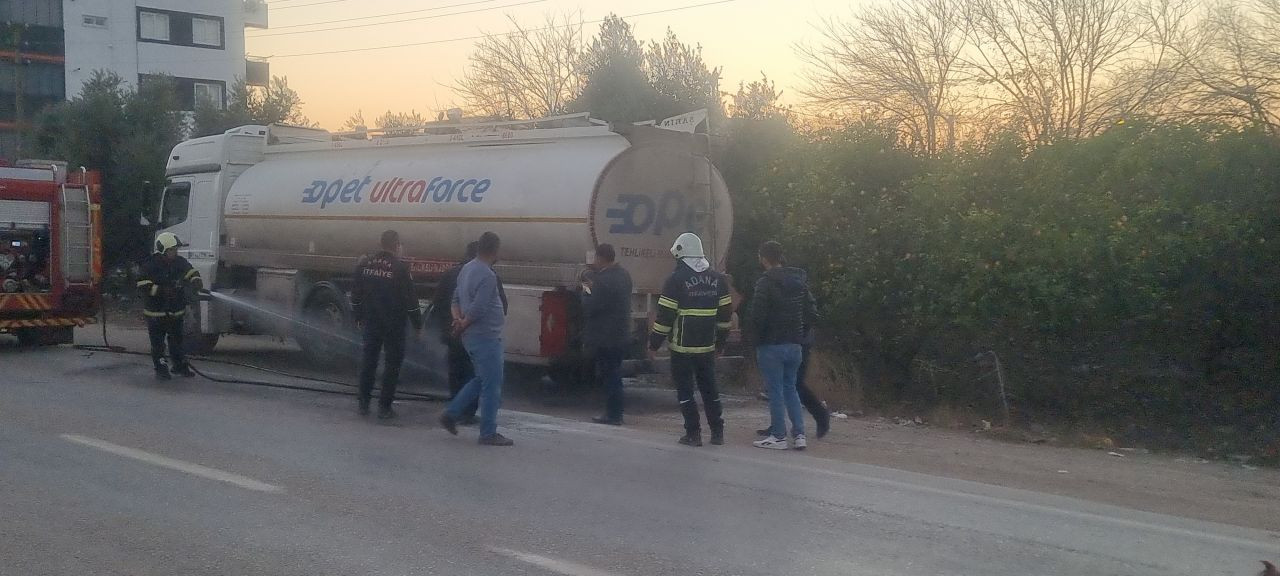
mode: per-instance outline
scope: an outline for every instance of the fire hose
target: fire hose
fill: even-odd
[[[285,383],[223,376],[207,373],[189,361],[188,364],[195,373],[212,382],[227,384],[236,384],[346,396],[358,396],[354,390],[339,390]],[[241,367],[298,380],[314,382],[347,388],[358,388],[352,383],[309,376],[251,364],[202,356],[191,357],[201,362]],[[150,357],[150,352],[130,350],[123,346],[110,345],[107,332],[107,306],[101,305],[99,313],[103,345],[76,344],[72,348],[86,351]],[[397,400],[410,401],[441,401],[447,399],[446,395],[398,391],[396,395]]]

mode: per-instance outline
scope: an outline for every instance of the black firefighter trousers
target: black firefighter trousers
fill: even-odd
[[[686,433],[693,435],[700,434],[701,429],[697,403],[694,398],[694,389],[695,381],[702,400],[708,425],[713,432],[723,430],[722,407],[716,384],[715,368],[716,364],[716,353],[688,354],[671,352],[671,374],[676,387]]]
[[[165,315],[167,316],[150,316],[146,318],[152,358],[154,366],[158,370],[164,367],[164,359],[166,355],[166,339],[168,344],[168,353],[172,362],[172,368],[179,370],[186,365],[183,340],[183,316]]]
[[[401,367],[405,354],[406,338],[404,322],[394,323],[386,323],[371,319],[365,323],[363,333],[363,354],[359,378],[359,402],[363,405],[367,404],[371,399],[379,358],[385,350],[385,361],[379,405],[383,409],[391,407],[398,384]]]

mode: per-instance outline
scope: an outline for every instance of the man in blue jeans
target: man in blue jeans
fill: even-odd
[[[498,433],[496,419],[501,399],[504,355],[502,332],[505,321],[504,309],[496,275],[492,267],[498,259],[500,240],[494,232],[485,232],[478,241],[476,258],[467,263],[459,273],[454,299],[454,327],[472,361],[476,376],[463,387],[446,408],[440,419],[441,426],[456,436],[459,415],[478,397],[480,413],[480,445],[511,446],[514,442]]]
[[[770,435],[752,444],[757,447],[768,449],[788,449],[786,418],[791,420],[792,446],[798,451],[807,447],[804,428],[804,413],[796,387],[796,382],[802,360],[802,346],[805,342],[806,330],[816,319],[816,303],[808,287],[803,270],[783,266],[783,248],[777,241],[768,241],[761,245],[758,254],[759,260],[765,271],[756,283],[752,300],[749,321],[757,345],[757,364],[767,384],[771,416]]]

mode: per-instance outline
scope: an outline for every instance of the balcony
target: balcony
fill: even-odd
[[[249,28],[268,29],[268,8],[265,0],[243,0],[244,27]]]

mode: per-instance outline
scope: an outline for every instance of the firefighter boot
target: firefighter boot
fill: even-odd
[[[188,378],[192,378],[196,376],[195,372],[191,368],[189,364],[183,363],[177,367],[172,370],[172,373]]]
[[[170,372],[168,367],[162,360],[154,363],[155,376],[157,380],[170,380],[171,378]]]

